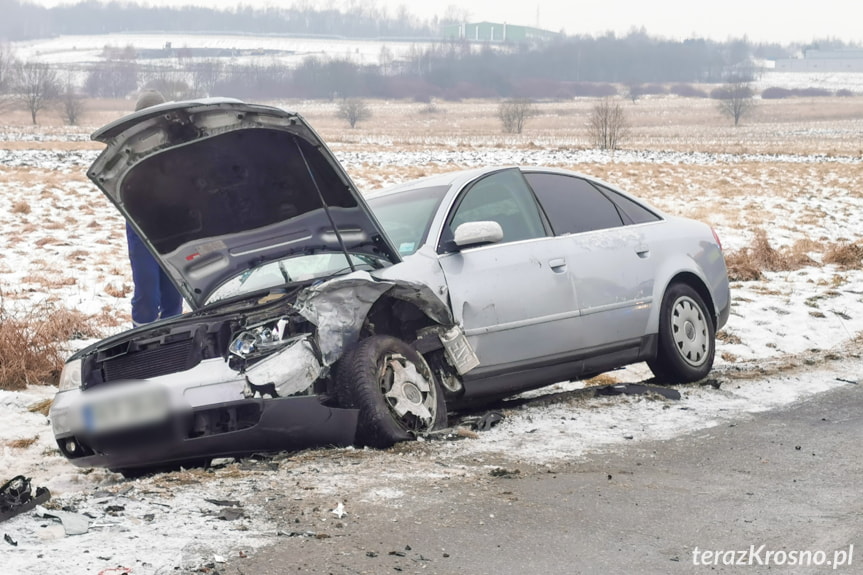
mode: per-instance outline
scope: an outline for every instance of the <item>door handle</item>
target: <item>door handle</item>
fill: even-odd
[[[562,273],[566,268],[566,263],[565,258],[555,258],[548,261],[549,266],[553,272],[558,273]]]
[[[643,259],[648,257],[650,253],[650,248],[646,244],[642,244],[637,246],[635,250],[638,257]]]

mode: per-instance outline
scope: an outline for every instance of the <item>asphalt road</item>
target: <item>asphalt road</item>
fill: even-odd
[[[863,573],[863,388],[849,385],[783,409],[757,414],[737,422],[664,441],[634,443],[549,469],[535,468],[502,469],[499,476],[485,482],[417,486],[407,499],[412,503],[395,512],[355,504],[356,519],[326,538],[282,537],[279,544],[217,568],[221,574],[332,573],[520,574],[635,573]]]

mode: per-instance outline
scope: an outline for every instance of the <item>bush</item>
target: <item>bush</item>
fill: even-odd
[[[784,88],[776,87],[771,87],[762,91],[761,96],[762,99],[783,99],[788,98],[792,96],[792,91],[788,89]]]
[[[794,91],[794,95],[801,97],[829,97],[834,94],[829,90],[821,88],[814,88],[810,87],[806,88],[792,90]]]
[[[675,84],[668,90],[672,94],[680,97],[697,98],[708,98],[708,93],[689,84]]]
[[[826,97],[834,95],[831,91],[820,88],[799,88],[789,89],[777,87],[771,87],[764,90],[761,95],[762,99],[782,99],[794,97]]]
[[[66,345],[70,339],[98,336],[93,319],[78,311],[58,307],[49,303],[38,304],[23,314],[15,314],[6,309],[0,299],[0,389],[10,390],[23,389],[28,385],[56,385],[67,354]]]
[[[847,243],[829,246],[823,257],[823,262],[827,264],[835,264],[844,269],[859,269],[863,260],[863,246],[852,243]]]
[[[628,134],[628,125],[625,113],[619,102],[612,101],[612,99],[607,97],[593,107],[588,123],[589,137],[593,145],[598,149],[615,151]]]
[[[796,246],[779,251],[770,245],[766,232],[762,229],[757,229],[750,246],[727,254],[725,258],[729,277],[733,281],[752,281],[761,279],[764,271],[790,271],[809,266],[819,265],[805,253],[806,246]]]
[[[500,103],[498,110],[498,116],[502,123],[504,131],[508,133],[521,133],[527,118],[535,113],[532,103],[528,99],[520,98],[518,99],[511,99]]]
[[[730,98],[732,93],[731,89],[725,86],[721,86],[713,89],[708,96],[712,99],[717,99],[721,100]]]
[[[370,109],[364,100],[353,98],[342,100],[339,105],[336,116],[347,121],[352,129],[358,122],[366,120],[370,118],[372,114]]]
[[[615,96],[618,94],[618,90],[614,85],[606,83],[580,82],[577,82],[572,85],[574,95],[578,97],[596,97],[601,98]]]

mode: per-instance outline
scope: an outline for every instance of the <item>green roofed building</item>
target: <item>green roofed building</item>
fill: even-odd
[[[471,42],[488,42],[499,43],[510,42],[514,43],[551,40],[560,36],[561,34],[533,27],[513,25],[505,23],[479,22],[447,25],[443,27],[443,37],[452,40],[465,40]]]

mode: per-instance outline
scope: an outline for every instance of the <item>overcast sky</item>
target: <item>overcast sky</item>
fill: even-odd
[[[485,0],[436,1],[392,0],[303,0],[303,4],[319,7],[369,3],[387,7],[394,15],[398,6],[404,4],[410,12],[425,18],[435,15],[442,16],[451,4],[468,11],[471,22],[484,20],[527,25],[538,25],[542,28],[574,34],[600,34],[610,30],[622,35],[634,28],[644,27],[650,35],[679,39],[696,36],[724,40],[745,35],[752,41],[807,42],[815,38],[833,37],[848,41],[863,42],[863,0],[723,0],[708,2],[693,0]],[[138,0],[155,5],[184,5],[193,4],[216,7],[235,7],[239,3],[254,6],[291,6],[292,0]],[[75,2],[71,0],[31,0],[46,5]]]

